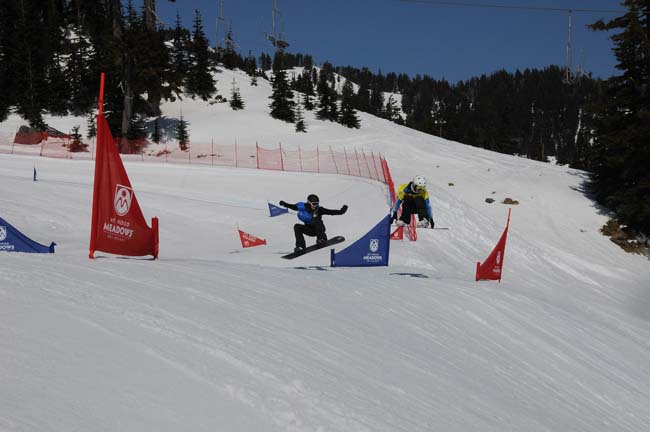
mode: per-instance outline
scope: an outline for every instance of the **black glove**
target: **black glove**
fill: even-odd
[[[397,219],[397,212],[393,212],[391,218],[390,222],[391,224],[395,222]]]
[[[283,207],[287,207],[287,203],[281,200],[279,203],[279,205]]]
[[[347,211],[348,207],[347,205],[343,205],[340,210],[341,214],[345,214]]]

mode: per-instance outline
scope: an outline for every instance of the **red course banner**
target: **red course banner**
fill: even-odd
[[[89,258],[94,258],[94,251],[100,251],[119,255],[132,256],[140,256],[151,255],[156,259],[158,255],[158,218],[152,218],[152,229],[147,225],[112,136],[107,122],[104,115],[100,113],[97,118],[97,151],[95,169],[90,248]]]
[[[483,280],[498,280],[500,283],[502,273],[503,263],[510,218],[510,208],[508,211],[508,218],[506,227],[499,241],[491,253],[482,264],[477,261],[476,276],[476,281]]]

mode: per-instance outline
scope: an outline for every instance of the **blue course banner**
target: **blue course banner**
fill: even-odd
[[[54,253],[54,241],[49,247],[38,243],[30,239],[4,220],[5,219],[0,218],[0,251],[13,252],[36,253]]]
[[[363,237],[339,253],[335,253],[333,248],[331,252],[331,267],[354,267],[377,266],[388,266],[389,260],[390,236],[390,216],[386,216]]]

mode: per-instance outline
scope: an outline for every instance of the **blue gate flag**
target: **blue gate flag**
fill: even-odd
[[[0,251],[34,253],[54,253],[54,246],[56,245],[53,241],[49,247],[33,241],[20,232],[14,227],[1,218],[0,219]]]
[[[335,253],[333,248],[331,251],[331,267],[354,267],[377,266],[388,266],[389,259],[390,237],[390,215],[387,215],[363,237],[339,253]]]
[[[37,172],[34,164],[33,179],[34,182],[37,181]]]
[[[284,208],[274,205],[269,202],[268,202],[270,217],[274,217],[280,215],[288,213],[288,209]]]

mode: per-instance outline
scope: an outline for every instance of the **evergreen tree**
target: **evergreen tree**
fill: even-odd
[[[354,100],[354,93],[352,85],[350,81],[346,80],[342,90],[339,123],[349,128],[360,128],[360,122],[353,106]]]
[[[295,122],[294,113],[294,109],[295,103],[293,99],[293,93],[288,83],[285,70],[283,68],[283,53],[277,50],[274,60],[273,65],[272,94],[270,98],[272,101],[270,105],[271,111],[270,113],[272,117],[278,119],[291,123]]]
[[[172,84],[177,94],[181,93],[180,89],[184,86],[187,73],[189,69],[190,60],[189,59],[190,54],[189,53],[190,39],[189,34],[182,26],[179,13],[177,11],[175,25],[172,33],[171,54],[171,60],[175,74],[173,75],[174,79]]]
[[[618,61],[617,67],[623,74],[609,79],[607,83],[607,95],[599,111],[599,118],[596,124],[597,138],[591,159],[592,184],[598,200],[616,212],[622,222],[646,233],[650,232],[650,150],[648,138],[650,134],[650,86],[648,85],[650,72],[650,0],[624,0],[623,5],[628,9],[625,14],[608,22],[599,21],[590,26],[596,30],[619,30],[611,38],[614,44],[613,50]]]
[[[273,62],[271,58],[268,54],[264,53],[260,56],[260,67],[262,71],[267,71],[271,69],[272,67]]]
[[[232,109],[235,110],[243,109],[244,107],[244,103],[242,99],[240,94],[239,89],[234,78],[233,77],[231,92],[231,97],[229,102]]]
[[[96,121],[96,117],[92,112],[88,115],[87,122],[87,133],[86,138],[91,139],[97,136]]]
[[[67,61],[63,70],[64,78],[68,84],[69,93],[67,97],[70,101],[70,111],[75,115],[80,115],[89,111],[93,108],[98,90],[98,85],[97,80],[98,72],[95,59],[96,53],[88,32],[78,23],[74,23],[69,26],[66,31],[66,35],[63,46],[63,52],[67,57]]]
[[[78,125],[73,127],[70,135],[72,140],[69,145],[69,152],[83,152],[87,150],[88,145],[82,142],[81,138],[83,138],[79,132],[80,126]]]
[[[385,118],[391,121],[398,123],[402,120],[399,112],[399,108],[395,99],[391,93],[387,102],[386,101],[386,106],[384,111],[385,115]]]
[[[44,109],[44,102],[47,98],[45,86],[46,86],[45,66],[51,58],[51,53],[47,51],[48,46],[43,39],[42,28],[46,26],[43,20],[44,12],[41,5],[32,0],[25,0],[16,5],[14,19],[16,19],[14,45],[8,46],[14,79],[13,84],[17,95],[16,100],[16,112],[29,122],[30,126],[35,127],[42,130],[45,126],[42,116]],[[3,8],[14,2],[3,2]]]
[[[176,137],[179,143],[179,146],[182,151],[186,151],[189,146],[189,141],[188,122],[185,121],[183,116],[181,113],[180,119],[176,124]]]
[[[153,128],[153,130],[151,134],[151,139],[154,143],[158,144],[160,143],[162,139],[160,127],[160,117],[156,117],[154,121]]]
[[[381,116],[383,115],[384,101],[381,85],[381,81],[377,81],[373,84],[370,96],[369,105],[369,112],[374,115]]]
[[[146,128],[145,122],[145,118],[139,115],[134,115],[131,119],[127,136],[128,140],[140,140],[144,138],[148,135]]]
[[[302,132],[306,133],[307,129],[303,114],[299,104],[297,104],[296,107],[295,117],[296,121],[295,131],[298,132]]]
[[[190,64],[187,77],[187,91],[192,97],[197,96],[205,101],[209,100],[216,90],[213,78],[211,72],[212,68],[210,60],[209,45],[203,29],[202,20],[200,12],[196,9],[195,14],[192,41],[190,47]]]
[[[223,51],[222,60],[221,58],[223,64],[226,69],[232,70],[239,66],[239,57],[235,49],[235,43],[233,34],[231,26],[226,34],[225,41],[225,46]]]
[[[252,77],[256,77],[257,75],[257,63],[254,56],[253,56],[251,51],[249,50],[248,56],[245,61],[245,70],[248,75]]]
[[[321,72],[319,75],[319,81],[317,87],[320,108],[317,112],[317,117],[322,120],[337,121],[338,118],[337,95],[333,87],[327,80],[327,74]]]

